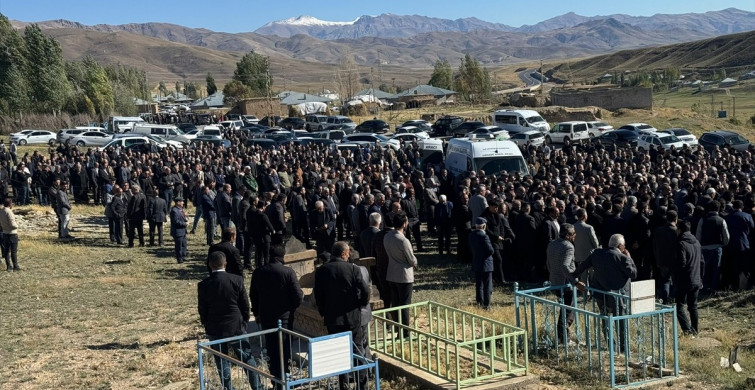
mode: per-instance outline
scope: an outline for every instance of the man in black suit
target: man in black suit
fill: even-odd
[[[251,308],[257,322],[263,330],[277,328],[279,320],[283,328],[292,330],[294,321],[293,317],[296,309],[302,304],[303,295],[298,279],[293,269],[284,265],[285,247],[277,245],[270,249],[271,258],[269,263],[262,267],[255,270],[252,276],[250,287]],[[281,378],[282,370],[278,356],[280,355],[278,333],[271,333],[266,336],[266,345],[269,352],[269,356],[276,357],[270,361],[270,373],[277,378]],[[288,362],[291,353],[290,348],[284,348],[284,367],[287,374],[288,371]],[[283,346],[289,346],[288,341],[284,339]]]
[[[133,195],[129,200],[127,208],[127,214],[129,221],[128,237],[129,241],[128,247],[133,247],[136,234],[138,234],[140,248],[145,246],[143,230],[143,222],[146,217],[146,198],[140,190],[140,186],[133,186],[132,191]]]
[[[208,255],[210,255],[214,252],[219,251],[224,253],[227,262],[226,271],[239,276],[243,278],[243,260],[240,251],[234,245],[236,233],[234,227],[227,227],[223,229],[220,242],[209,247]],[[208,271],[212,272],[208,256]]]
[[[184,210],[184,201],[182,197],[178,196],[174,198],[175,206],[171,209],[170,216],[171,222],[170,229],[170,233],[174,240],[175,248],[175,255],[179,264],[183,263],[186,259],[187,253],[187,239],[186,235],[187,223],[187,219]]]
[[[204,186],[202,194],[200,198],[200,203],[202,211],[202,216],[205,223],[206,243],[209,247],[213,244],[215,228],[215,222],[216,212],[215,203],[211,195],[209,186]]]
[[[361,308],[369,303],[370,295],[370,289],[363,277],[359,267],[348,262],[350,251],[349,245],[345,242],[339,241],[334,244],[331,252],[332,256],[330,261],[319,267],[315,272],[315,282],[314,293],[319,313],[323,316],[328,333],[332,334],[349,331],[352,333],[352,340],[356,348],[356,353],[363,356],[361,349],[364,336],[361,325]],[[341,390],[349,388],[347,375],[339,375],[339,382]],[[358,389],[366,389],[367,376],[362,374],[359,379]]]
[[[223,252],[212,252],[209,262],[213,273],[198,284],[198,312],[206,333],[210,341],[246,334],[246,325],[250,317],[249,311],[250,309],[242,277],[225,272],[226,260]],[[215,344],[211,347],[223,354],[228,355],[229,349],[233,349],[237,359],[247,363],[252,366],[256,366],[256,362],[252,355],[248,338],[228,343]],[[228,361],[214,355],[217,369],[224,389],[233,389],[231,382],[231,367]],[[246,371],[251,389],[260,389],[258,374],[252,371]]]
[[[265,202],[262,200],[258,200],[257,204],[250,208],[247,214],[247,226],[246,233],[248,236],[249,240],[253,240],[255,248],[255,267],[259,268],[268,263],[269,257],[269,253],[272,237],[275,230],[268,217],[265,211]]]
[[[110,204],[105,207],[110,207],[112,217],[109,221],[112,231],[111,241],[115,242],[119,245],[123,245],[123,221],[126,215],[126,206],[123,201],[122,190],[117,184],[112,191],[112,199]],[[107,199],[107,194],[102,197]]]
[[[149,238],[150,246],[154,246],[155,234],[157,230],[158,240],[158,245],[162,247],[163,245],[163,224],[166,220],[167,206],[164,199],[160,198],[157,189],[153,189],[151,196],[148,201],[147,214],[149,229]]]
[[[318,255],[330,249],[333,244],[335,236],[335,218],[331,213],[330,209],[326,208],[322,200],[315,201],[315,209],[309,212],[309,220],[311,235],[315,240],[316,244],[316,251]]]

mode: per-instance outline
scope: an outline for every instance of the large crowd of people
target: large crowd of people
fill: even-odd
[[[236,227],[236,242],[247,268],[268,262],[270,248],[289,234],[326,253],[336,240],[350,239],[357,252],[371,254],[372,244],[361,240],[362,233],[371,227],[370,214],[377,213],[382,217],[378,229],[390,229],[396,215],[405,213],[408,223],[405,235],[419,253],[427,249],[429,241],[436,241],[438,253],[455,253],[460,262],[471,260],[468,242],[475,218],[486,218],[486,230],[494,249],[494,282],[547,280],[546,246],[558,237],[559,223],[578,223],[578,214],[594,231],[601,246],[606,247],[611,234],[623,233],[638,268],[638,278],[664,278],[670,271],[669,256],[653,246],[657,228],[665,226],[667,211],[675,211],[679,219],[691,222],[693,235],[714,215],[716,227],[726,233],[714,243],[709,236],[702,243],[706,259],[704,271],[705,289],[749,288],[752,265],[749,254],[750,220],[742,216],[753,212],[753,152],[724,149],[709,152],[687,148],[669,151],[603,147],[595,143],[561,148],[530,148],[524,151],[532,175],[477,172],[466,172],[456,178],[441,166],[422,167],[417,143],[406,143],[397,151],[376,147],[354,152],[315,145],[290,145],[271,150],[246,146],[244,134],[235,131],[226,135],[232,142],[230,149],[194,144],[182,150],[165,149],[150,153],[119,149],[96,150],[64,145],[19,156],[15,167],[9,151],[0,144],[0,196],[6,197],[12,188],[15,205],[29,204],[32,200],[53,207],[60,219],[60,238],[69,237],[70,204],[104,204],[110,223],[110,241],[123,242],[124,229],[131,247],[137,239],[144,246],[143,220],[149,221],[150,244],[162,243],[162,227],[177,199],[196,208],[193,224],[188,220],[187,234],[195,233],[200,220],[205,222],[206,245],[214,244],[223,228]]]

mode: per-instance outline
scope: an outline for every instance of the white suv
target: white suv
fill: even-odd
[[[583,121],[571,121],[567,122],[562,122],[554,126],[547,134],[545,138],[546,143],[552,143],[556,142],[558,143],[569,144],[573,142],[580,142],[589,139],[588,128],[588,124]]]
[[[649,150],[651,145],[652,145],[655,150],[660,149],[669,150],[672,146],[677,149],[681,149],[685,144],[684,142],[674,135],[666,133],[655,132],[657,133],[640,133],[637,145],[638,149],[643,150]]]

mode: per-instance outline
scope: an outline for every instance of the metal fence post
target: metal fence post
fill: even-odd
[[[202,348],[200,344],[199,343],[197,344],[198,360],[199,380],[200,390],[205,390],[204,376],[203,357]]]

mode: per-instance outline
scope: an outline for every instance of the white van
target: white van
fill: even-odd
[[[505,171],[512,173],[518,172],[523,176],[529,174],[528,167],[519,147],[514,142],[505,140],[472,139],[464,138],[449,139],[445,160],[445,167],[456,176],[468,171],[484,171],[486,175],[493,175]]]
[[[108,130],[113,133],[120,133],[132,130],[134,124],[141,123],[145,123],[144,119],[137,117],[127,117],[113,116],[108,119]]]
[[[533,110],[515,110],[507,109],[505,110],[498,110],[492,113],[492,125],[501,127],[503,129],[508,131],[513,134],[514,133],[530,130],[538,130],[544,133],[550,131],[550,126],[540,114]]]
[[[178,141],[184,143],[190,143],[191,139],[197,138],[195,135],[187,135],[175,126],[174,125],[152,124],[145,123],[143,124],[135,124],[131,132],[137,134],[146,134],[158,136],[164,139],[169,140]]]
[[[419,166],[420,169],[425,170],[427,166],[433,165],[436,166],[440,166],[444,160],[443,140],[436,138],[429,138],[427,139],[422,139],[418,141],[421,158]]]

